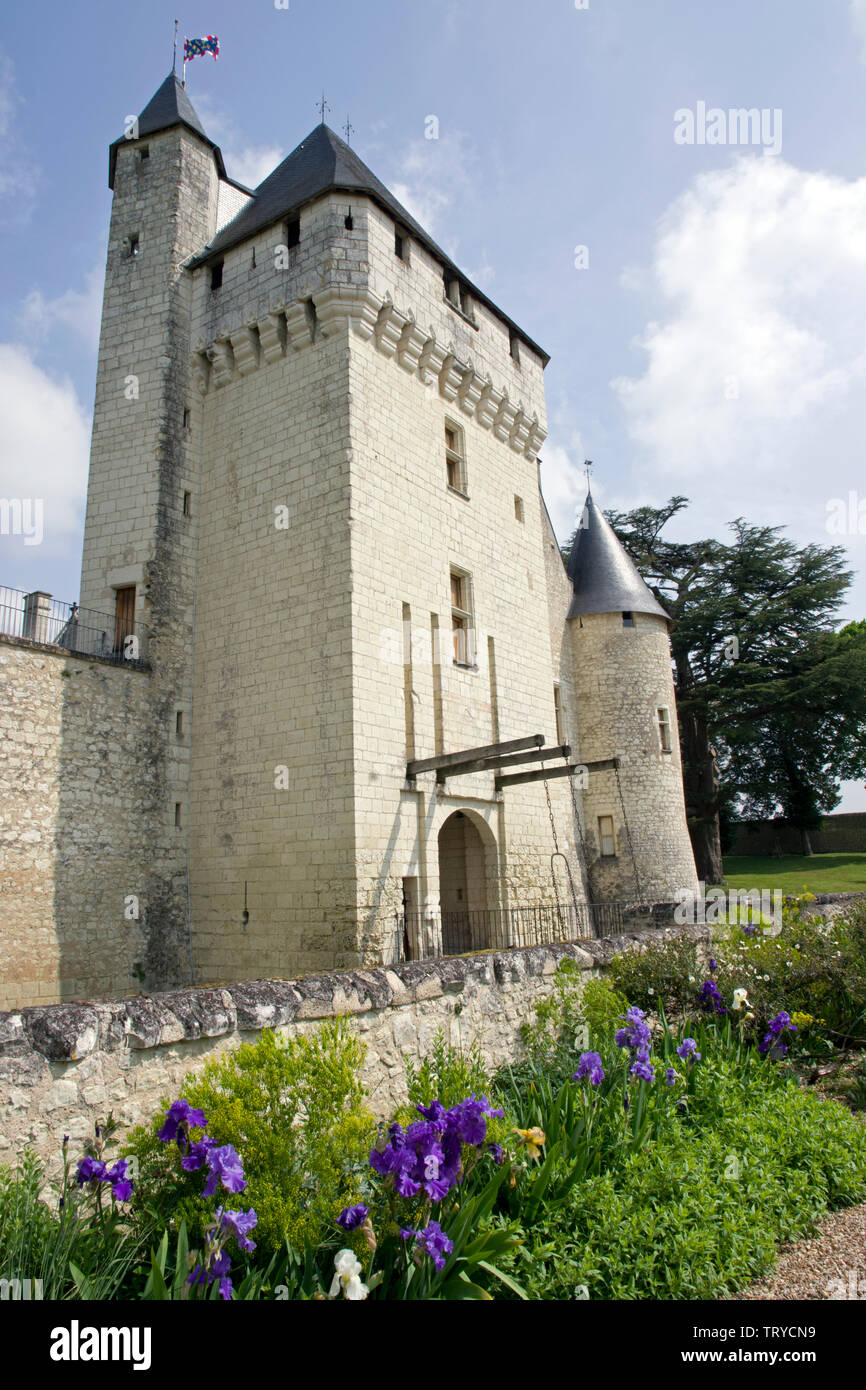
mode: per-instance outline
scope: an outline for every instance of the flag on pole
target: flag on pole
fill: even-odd
[[[191,39],[185,38],[183,57],[185,63],[197,56],[204,56],[210,52],[216,61],[219,53],[219,41],[217,36],[206,36],[205,38]]]

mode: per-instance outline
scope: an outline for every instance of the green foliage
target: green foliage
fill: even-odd
[[[534,1299],[712,1299],[741,1287],[765,1271],[781,1242],[811,1233],[815,1218],[827,1209],[862,1200],[866,1189],[866,1131],[840,1106],[801,1089],[775,1065],[743,1046],[734,1029],[719,1029],[710,1023],[694,1030],[703,1057],[691,1073],[685,1099],[680,1085],[667,1091],[660,1078],[650,1087],[630,1082],[630,1111],[623,1109],[622,1061],[609,1043],[601,1050],[607,1077],[594,1094],[568,1082],[556,1096],[536,1078],[536,1110],[527,1105],[523,1076],[511,1103],[523,1105],[523,1116],[549,1125],[546,1164],[535,1173],[520,1173],[506,1214],[519,1213],[525,1239],[505,1265]],[[665,1028],[655,1045],[667,1061],[677,1062],[674,1036]],[[648,1099],[642,1119],[637,1119],[641,1092]]]
[[[142,1253],[142,1234],[133,1234],[126,1219],[108,1202],[107,1208],[98,1207],[92,1196],[70,1185],[66,1170],[62,1190],[62,1206],[57,1198],[46,1200],[44,1172],[39,1159],[28,1149],[20,1157],[15,1168],[0,1165],[0,1279],[39,1281],[42,1299],[60,1300],[85,1297],[97,1299],[127,1296],[123,1292],[133,1286],[133,1270]]]
[[[610,965],[610,978],[616,989],[626,996],[631,1004],[653,1012],[662,1008],[668,1013],[694,1007],[697,992],[706,975],[704,966],[699,963],[697,943],[688,936],[660,936],[659,940],[650,942],[639,951],[629,951],[614,957]]]
[[[266,1031],[259,1040],[208,1064],[200,1076],[187,1078],[181,1095],[208,1117],[207,1133],[220,1144],[232,1144],[242,1156],[247,1184],[241,1201],[258,1213],[256,1240],[264,1254],[283,1249],[286,1239],[300,1250],[317,1244],[332,1228],[340,1209],[358,1199],[360,1175],[375,1135],[375,1122],[366,1107],[360,1069],[366,1049],[342,1019],[328,1021],[312,1033],[283,1041]],[[130,1139],[130,1150],[138,1158],[140,1199],[162,1227],[186,1221],[192,1240],[199,1240],[215,1205],[197,1195],[203,1184],[194,1185],[178,1166],[175,1145],[163,1145],[155,1138],[164,1116],[158,1115],[148,1130],[137,1130]]]
[[[594,1046],[598,1038],[606,1036],[617,1017],[626,1011],[627,1002],[624,996],[616,992],[612,982],[605,977],[583,983],[584,973],[573,960],[566,958],[559,965],[553,979],[553,993],[535,1004],[535,1020],[521,1026],[521,1037],[528,1062],[535,1066],[551,1068],[558,1073],[563,1070],[575,1049],[586,1050]]]
[[[405,1114],[413,1119],[417,1118],[415,1111],[418,1104],[428,1105],[436,1098],[447,1108],[472,1095],[489,1094],[491,1084],[486,1064],[476,1039],[466,1050],[453,1047],[445,1041],[444,1030],[439,1028],[431,1049],[417,1068],[408,1057],[405,1063],[408,1097]]]

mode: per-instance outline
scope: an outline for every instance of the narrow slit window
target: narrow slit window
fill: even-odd
[[[660,748],[662,753],[672,753],[672,734],[671,727],[670,712],[668,707],[657,707],[657,720]]]
[[[614,821],[612,816],[599,816],[598,821],[598,832],[601,857],[615,857],[616,852],[614,830]]]
[[[210,286],[212,291],[221,288],[223,281],[223,271],[224,261],[219,261],[211,267],[211,282]]]
[[[463,429],[451,421],[445,420],[445,451],[447,485],[465,496],[467,491],[464,440]]]
[[[394,245],[395,255],[400,259],[405,261],[407,258],[407,244],[405,235],[399,227],[395,227],[395,241]]]
[[[557,745],[562,746],[566,742],[564,721],[561,696],[561,686],[555,685],[553,690],[555,719],[556,739]]]
[[[146,145],[141,147],[139,154],[140,161],[145,162],[149,160],[149,147]]]
[[[135,626],[135,608],[136,590],[135,586],[126,586],[115,589],[115,611],[114,654],[122,653],[126,639],[134,634]]]
[[[520,363],[520,341],[518,335],[512,332],[510,335],[510,354],[513,360],[519,365]]]
[[[300,241],[300,218],[291,219],[287,224],[286,233],[286,243],[288,248],[297,247]]]
[[[174,824],[176,828],[180,828],[182,825],[182,803],[175,803],[174,814]]]
[[[183,493],[183,515],[188,518],[191,514],[191,494],[188,490]]]
[[[178,710],[176,713],[176,727],[175,732],[178,739],[182,738],[184,734],[184,719],[182,710]]]
[[[514,495],[514,508],[515,518],[521,525],[524,521],[524,505],[522,499],[518,496]]]
[[[132,234],[127,238],[126,249],[127,258],[134,258],[139,255],[140,247],[140,239],[138,234]]]

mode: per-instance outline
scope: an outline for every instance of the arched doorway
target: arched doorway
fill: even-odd
[[[487,857],[486,846],[474,821],[464,812],[456,811],[446,819],[438,834],[440,904],[442,931],[442,950],[445,955],[457,955],[489,946],[490,922],[487,886]]]

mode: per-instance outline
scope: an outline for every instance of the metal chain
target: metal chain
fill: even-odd
[[[614,769],[625,831],[633,868],[633,873],[639,905],[644,906],[644,896],[638,873],[637,863],[622,790],[619,771],[619,760],[616,758]]]

